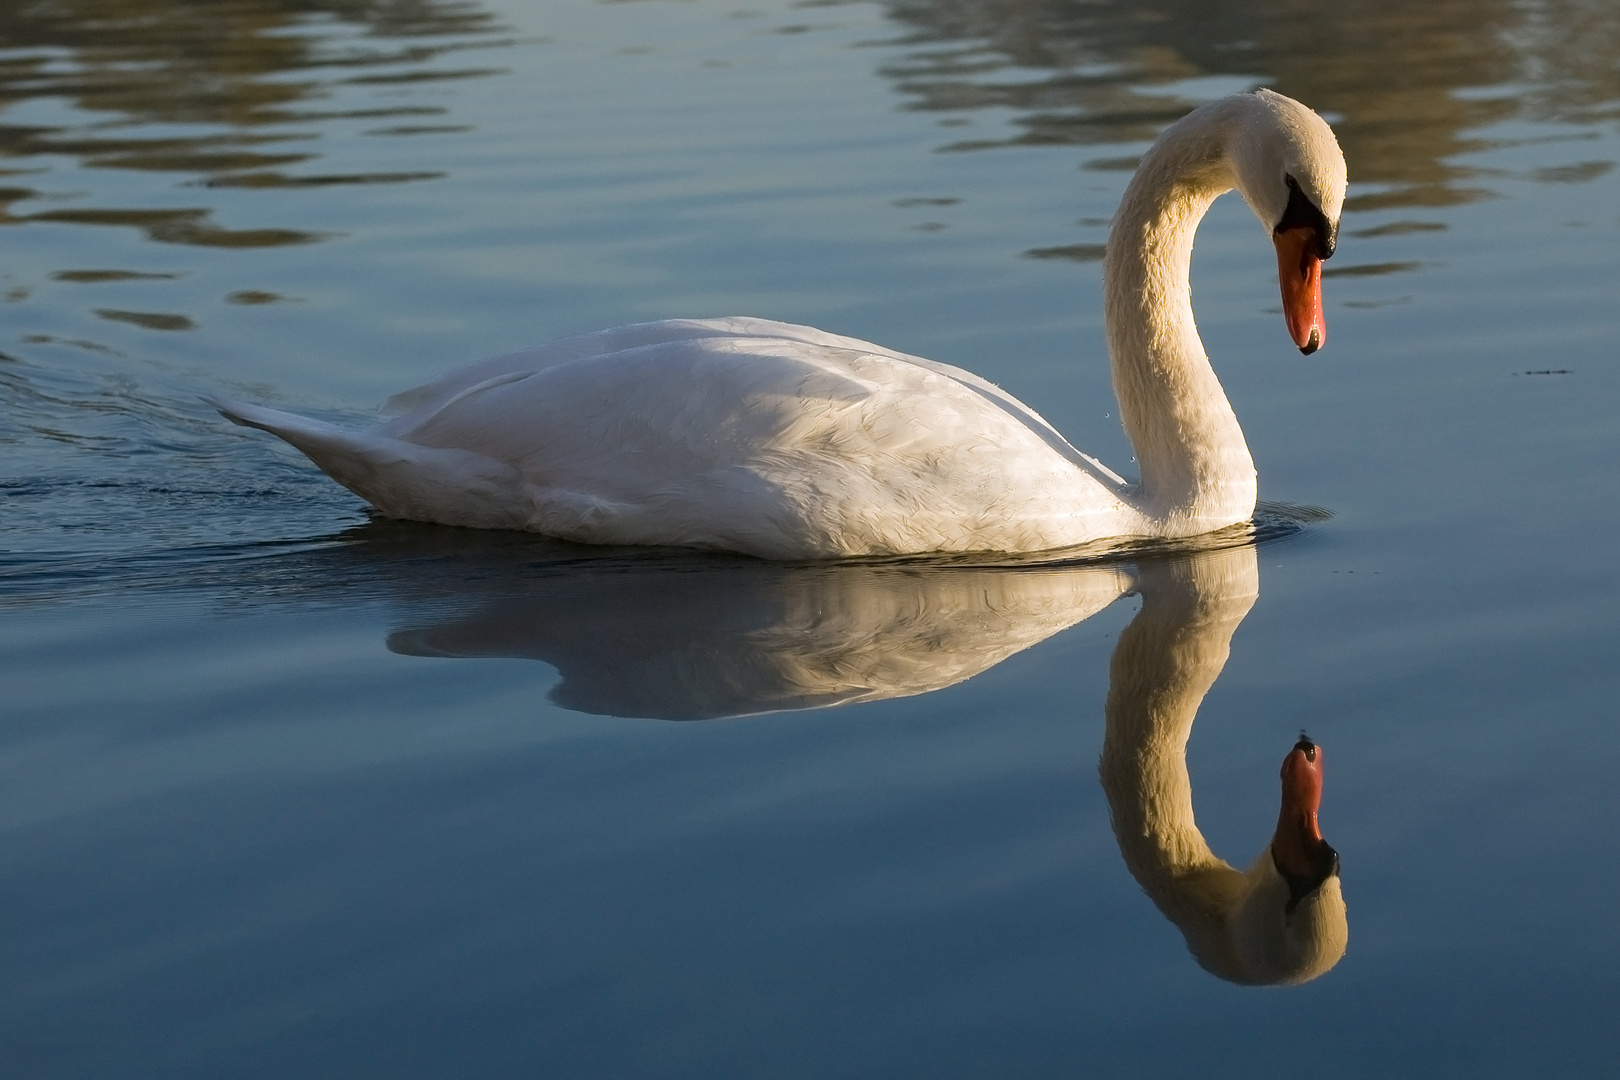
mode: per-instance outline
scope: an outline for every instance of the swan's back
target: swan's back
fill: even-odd
[[[497,378],[534,374],[551,367],[577,361],[599,359],[646,346],[674,346],[699,339],[720,338],[767,339],[817,348],[845,350],[886,357],[942,374],[968,387],[1025,423],[1058,453],[1111,484],[1123,487],[1126,481],[1092,457],[1077,450],[1040,415],[996,385],[967,370],[889,349],[864,340],[830,333],[808,326],[752,317],[727,317],[708,319],[673,319],[634,324],[573,335],[535,347],[474,361],[390,397],[380,409],[383,416],[398,419],[400,427],[408,427],[467,390]]]
[[[727,336],[791,336],[781,331],[802,331],[805,335],[794,339],[822,343],[814,339],[835,337],[813,329],[746,317],[704,320],[675,319],[633,324],[573,335],[538,346],[478,360],[442,374],[426,382],[393,395],[382,405],[381,414],[390,417],[407,417],[433,411],[458,394],[492,378],[534,373],[563,363],[604,356],[647,345],[671,344],[696,338]]]
[[[577,338],[474,366],[459,377],[435,381],[430,396],[378,432],[421,446],[469,450],[516,467],[531,490],[537,513],[525,527],[590,542],[687,544],[792,558],[971,550],[1035,550],[1084,542],[1099,534],[1087,515],[1109,511],[1118,498],[1050,445],[1056,434],[1029,410],[1003,405],[999,390],[965,373],[852,339],[760,319],[644,324]]]

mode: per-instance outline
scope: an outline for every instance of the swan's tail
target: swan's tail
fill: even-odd
[[[313,418],[207,395],[203,399],[234,424],[268,431],[295,447],[332,478],[388,516],[481,528],[526,528],[529,522],[519,508],[524,505],[522,477],[515,469],[483,455],[460,449],[430,447],[370,432],[351,431]]]
[[[327,423],[287,412],[253,405],[213,395],[204,395],[202,399],[236,425],[255,428],[275,434],[294,446],[319,463],[317,454],[329,448],[358,442],[356,434]]]

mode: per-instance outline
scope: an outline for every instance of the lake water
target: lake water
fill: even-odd
[[[1618,990],[1620,630],[1620,24],[1607,0],[1062,3],[414,0],[43,0],[0,11],[0,1033],[5,1077],[737,1077],[1594,1076],[1610,1065]],[[1302,359],[1285,338],[1269,245],[1237,199],[1221,200],[1198,234],[1193,297],[1206,344],[1247,432],[1271,513],[1260,543],[1062,566],[779,566],[713,555],[608,551],[379,520],[279,442],[223,423],[197,396],[220,392],[360,424],[388,394],[460,362],[582,330],[659,317],[749,314],[811,324],[975,369],[1030,402],[1081,448],[1131,472],[1103,361],[1099,248],[1134,161],[1159,129],[1201,101],[1261,84],[1306,101],[1336,125],[1353,183],[1326,289],[1329,346]],[[1303,727],[1324,747],[1323,830],[1340,853],[1350,947],[1334,969],[1301,986],[1239,986],[1206,969],[1127,867],[1097,763],[1138,693],[1181,683],[1148,631],[1181,634],[1213,658],[1186,754],[1199,827],[1215,853],[1246,867],[1275,824],[1279,763]]]

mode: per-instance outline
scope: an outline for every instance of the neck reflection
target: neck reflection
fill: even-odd
[[[1336,866],[1296,897],[1273,854],[1284,828],[1247,871],[1239,871],[1212,853],[1196,823],[1185,753],[1199,705],[1227,662],[1232,636],[1259,596],[1257,558],[1253,546],[1141,564],[1138,570],[1142,609],[1121,634],[1112,662],[1100,772],[1120,850],[1129,870],[1162,913],[1178,926],[1199,965],[1225,980],[1247,984],[1299,983],[1317,977],[1337,964],[1349,934]]]

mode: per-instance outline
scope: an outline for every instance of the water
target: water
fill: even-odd
[[[1500,1076],[1596,1074],[1607,1061],[1620,955],[1614,811],[1620,369],[1613,346],[1620,265],[1620,30],[1600,0],[1339,4],[1333,13],[1279,3],[387,3],[299,0],[89,4],[58,0],[0,13],[0,673],[0,1061],[7,1076],[938,1076],[1159,1075]],[[1033,403],[1083,449],[1128,467],[1102,360],[1098,250],[1131,166],[1158,129],[1200,101],[1263,83],[1310,103],[1336,124],[1353,179],[1339,253],[1328,267],[1328,349],[1300,359],[1278,319],[1271,255],[1245,208],[1223,199],[1200,232],[1193,286],[1201,330],[1254,449],[1265,500],[1333,513],[1274,511],[1262,544],[1052,567],[864,566],[786,569],[728,557],[616,552],[379,521],[278,443],[222,423],[197,397],[219,391],[359,423],[386,395],[458,362],[580,330],[663,316],[749,314],[806,322],[973,368]],[[1229,650],[1187,746],[1199,828],[1219,855],[1247,866],[1274,826],[1278,763],[1303,726],[1325,749],[1324,831],[1341,854],[1351,944],[1337,967],[1303,986],[1257,990],[1212,975],[1128,870],[1098,774],[1113,651],[1133,620]]]

